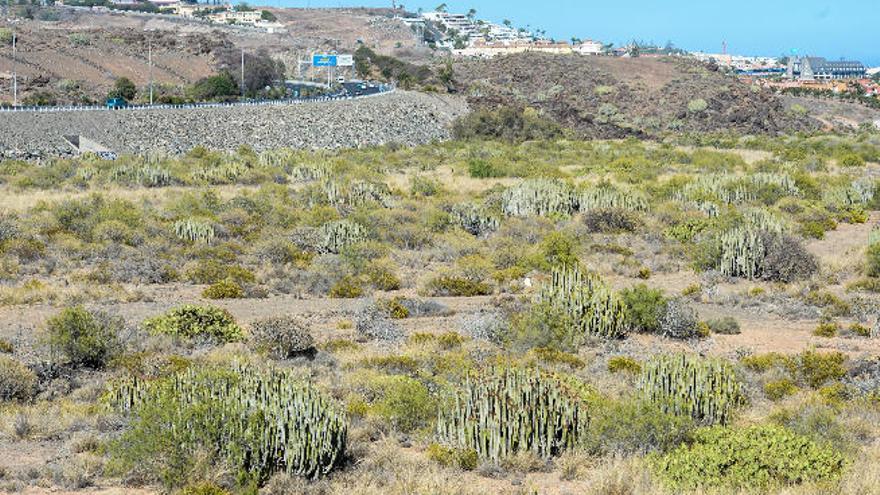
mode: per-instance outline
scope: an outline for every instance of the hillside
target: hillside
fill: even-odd
[[[460,89],[466,94],[472,107],[487,109],[510,105],[536,108],[555,121],[584,137],[615,138],[629,136],[656,136],[668,132],[708,132],[730,130],[745,133],[774,134],[815,128],[816,123],[786,111],[781,101],[772,94],[758,91],[705,65],[676,59],[638,58],[605,58],[524,53],[485,61],[464,61],[456,64],[455,73]]]
[[[214,73],[217,52],[233,47],[251,52],[263,50],[284,63],[289,77],[297,76],[297,60],[313,52],[335,48],[343,52],[353,52],[359,41],[377,50],[406,58],[424,58],[410,29],[391,18],[388,11],[361,9],[271,9],[288,31],[272,34],[249,28],[212,24],[165,15],[91,11],[87,9],[49,8],[38,11],[37,20],[19,19],[17,23],[19,91],[20,100],[40,94],[52,96],[59,104],[102,100],[117,77],[126,77],[142,88],[149,82],[148,38],[152,38],[155,83],[175,87],[185,86]],[[12,55],[8,46],[0,51],[0,102],[11,99]],[[10,28],[9,22],[0,20],[0,28]]]

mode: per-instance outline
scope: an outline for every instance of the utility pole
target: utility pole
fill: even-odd
[[[13,106],[18,106],[17,95],[17,34],[13,29],[12,40],[12,54],[13,58],[12,63],[13,90]]]
[[[245,59],[244,50],[242,47],[241,54],[241,97],[244,98],[245,94],[245,80],[244,65]]]
[[[152,56],[152,36],[148,34],[148,52],[149,74],[149,104],[153,106],[154,98],[154,88]]]

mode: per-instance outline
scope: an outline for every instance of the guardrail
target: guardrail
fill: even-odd
[[[104,111],[113,112],[181,109],[271,106],[299,105],[303,104],[345,100],[352,100],[384,95],[394,92],[396,88],[392,85],[378,85],[379,92],[362,95],[338,95],[298,98],[293,98],[277,100],[253,100],[230,102],[204,103],[177,104],[131,105],[118,108],[109,108],[105,105],[93,105],[43,106],[0,107],[0,113],[21,112],[47,113],[93,111]]]

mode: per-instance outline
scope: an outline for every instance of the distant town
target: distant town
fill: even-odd
[[[720,53],[693,52],[680,49],[669,43],[665,46],[633,41],[621,46],[592,39],[555,40],[546,36],[543,30],[515,26],[511,20],[505,20],[500,24],[477,18],[477,10],[471,9],[465,13],[448,12],[444,3],[432,11],[408,12],[401,7],[390,9],[394,18],[407,25],[431,48],[449,52],[453,57],[470,58],[487,58],[530,51],[544,53],[620,57],[687,57],[696,59],[733,74],[757,86],[798,94],[813,93],[818,95],[847,97],[880,108],[880,68],[870,68],[857,60],[830,60],[817,56],[746,56],[728,53],[725,42]],[[254,8],[245,3],[228,4],[181,2],[177,0],[57,0],[55,4],[96,9],[134,11],[179,16],[185,18],[263,30],[270,33],[284,33],[287,29],[270,10]]]

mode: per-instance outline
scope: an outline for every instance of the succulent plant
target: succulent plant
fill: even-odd
[[[190,242],[201,242],[207,244],[211,242],[215,236],[215,228],[210,222],[202,220],[193,219],[177,220],[173,225],[173,229],[175,234],[179,239]]]
[[[463,388],[456,396],[451,406],[439,408],[437,424],[437,437],[440,442],[476,451],[480,458],[496,461],[517,453],[531,451],[542,457],[547,458],[575,445],[587,422],[587,409],[565,386],[553,377],[539,371],[514,368],[497,370],[487,375],[469,376]]]
[[[537,296],[538,302],[546,302],[563,309],[576,323],[581,338],[598,337],[611,339],[624,337],[626,330],[626,318],[625,305],[598,276],[590,273],[582,274],[577,267],[558,267],[553,270],[550,283],[542,286]]]
[[[310,385],[301,383],[288,371],[272,369],[264,371],[245,365],[235,364],[227,369],[189,369],[158,380],[146,380],[130,377],[116,383],[107,396],[108,403],[119,412],[137,414],[141,406],[152,403],[177,404],[165,431],[183,445],[202,444],[212,439],[203,437],[205,432],[219,432],[215,447],[230,464],[266,480],[274,471],[314,478],[327,474],[341,462],[346,448],[347,426],[344,415],[320,392]]]
[[[748,279],[757,279],[761,274],[762,264],[766,254],[766,248],[760,231],[754,228],[746,227],[737,227],[723,234],[720,239],[721,244],[720,270],[725,276],[742,277]]]
[[[648,204],[647,200],[643,195],[633,192],[621,190],[606,184],[587,189],[579,194],[578,205],[580,211],[614,208],[638,211],[643,211],[647,210]]]
[[[702,175],[684,186],[680,192],[675,195],[676,199],[683,201],[703,201],[716,199],[726,204],[739,204],[753,201],[757,199],[759,190],[764,187],[773,186],[789,196],[800,196],[800,191],[793,178],[786,174],[770,173],[757,173],[746,176],[740,176],[733,174],[712,174]]]
[[[481,208],[469,203],[463,203],[451,207],[449,213],[456,224],[469,233],[476,236],[485,235],[498,229],[500,222],[498,218],[485,212]]]
[[[502,210],[507,216],[524,217],[533,215],[548,216],[556,214],[565,215],[570,215],[577,210],[577,198],[571,186],[562,181],[549,179],[533,179],[524,181],[505,190],[502,196]]]
[[[733,410],[744,402],[742,387],[736,376],[735,371],[729,363],[720,360],[698,357],[686,354],[658,355],[644,365],[637,387],[643,398],[660,407],[663,411],[690,417],[702,424],[726,424],[731,418]]]
[[[327,253],[338,253],[348,246],[360,242],[365,241],[367,237],[366,229],[358,223],[348,220],[341,220],[325,223],[320,229],[320,250]]]

